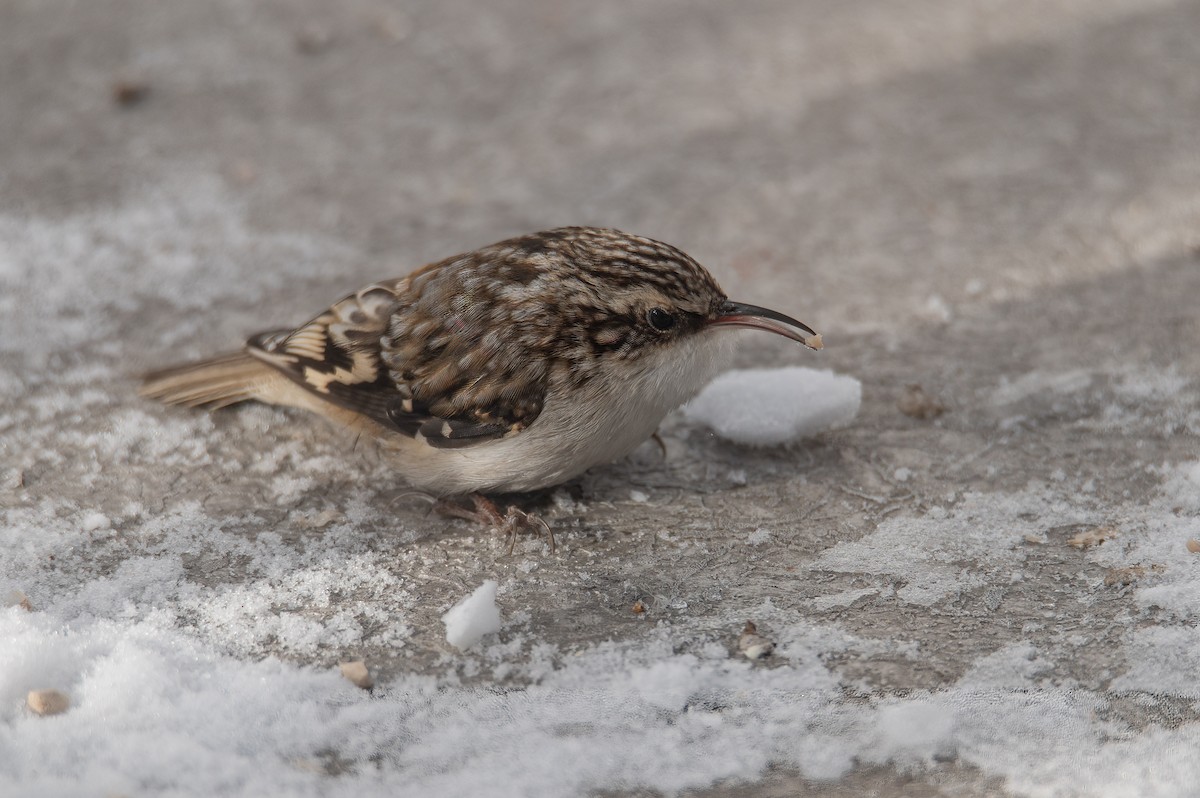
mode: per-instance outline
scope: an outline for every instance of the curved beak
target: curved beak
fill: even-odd
[[[732,327],[737,326],[764,330],[781,335],[795,341],[813,350],[819,350],[823,348],[821,336],[802,322],[775,311],[757,306],[726,300],[720,307],[716,318],[708,323],[709,327],[725,326]]]

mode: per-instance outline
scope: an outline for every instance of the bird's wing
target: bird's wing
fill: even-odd
[[[476,343],[446,322],[447,330],[439,330],[435,322],[432,334],[410,335],[403,346],[409,357],[398,368],[394,352],[388,357],[394,315],[408,312],[411,279],[420,275],[367,286],[295,330],[275,330],[254,335],[247,343],[247,351],[312,393],[340,407],[361,414],[390,429],[442,449],[463,447],[518,433],[540,414],[543,389],[536,389],[532,402],[527,391],[515,402],[501,392],[480,387],[495,384],[493,370],[453,351]],[[445,346],[446,335],[457,341],[456,346]],[[448,310],[441,318],[452,318]]]

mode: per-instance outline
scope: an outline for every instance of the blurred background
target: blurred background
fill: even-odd
[[[141,203],[202,230],[206,207],[233,206],[251,231],[323,237],[346,248],[318,269],[263,263],[262,294],[222,296],[232,317],[218,320],[214,338],[237,340],[264,296],[286,309],[266,324],[289,323],[357,285],[511,235],[566,224],[610,225],[675,243],[710,267],[733,295],[782,307],[832,334],[898,332],[905,323],[943,323],[962,306],[1027,297],[1041,288],[1147,266],[1200,244],[1200,5],[1166,0],[752,0],[748,2],[381,2],[154,2],[150,0],[10,0],[0,7],[0,208],[5,214],[61,217]],[[233,245],[201,235],[212,252],[162,273],[180,286],[212,280],[203,273]]]

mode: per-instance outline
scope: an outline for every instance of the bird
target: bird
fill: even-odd
[[[390,466],[405,483],[438,499],[469,496],[474,509],[447,513],[499,526],[529,521],[516,507],[503,516],[488,495],[532,492],[568,481],[594,466],[621,458],[654,435],[665,415],[688,400],[732,361],[731,328],[753,328],[781,335],[815,351],[823,347],[821,336],[802,322],[774,310],[730,300],[707,269],[675,246],[608,228],[564,227],[508,239],[424,266],[403,277],[372,283],[345,297],[302,326],[258,332],[239,351],[144,374],[140,394],[169,404],[214,410],[250,400],[312,411],[384,444]]]

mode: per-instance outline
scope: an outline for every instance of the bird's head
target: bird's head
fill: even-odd
[[[609,229],[572,227],[556,229],[499,244],[516,257],[512,260],[532,268],[527,275],[544,286],[540,295],[533,284],[529,286],[545,307],[546,314],[562,321],[563,343],[574,345],[602,358],[635,360],[682,342],[736,326],[768,331],[789,338],[813,350],[822,348],[821,337],[805,324],[774,310],[730,300],[705,268],[675,247],[654,240]]]

